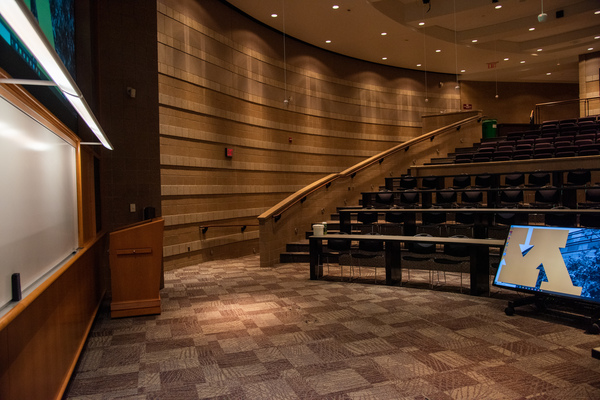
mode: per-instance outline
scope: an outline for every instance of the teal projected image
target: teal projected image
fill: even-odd
[[[69,72],[74,79],[75,77],[75,72],[74,15],[74,0],[25,0],[25,4],[29,7],[49,41],[52,45]],[[0,37],[9,44],[12,49],[27,63],[38,76],[46,78],[45,74],[29,51],[10,29],[3,19],[0,17]]]

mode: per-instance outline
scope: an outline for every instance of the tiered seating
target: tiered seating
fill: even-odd
[[[438,215],[432,212],[422,216],[418,231],[432,233],[449,232],[446,225],[451,224],[472,225],[468,230],[472,231],[473,215],[468,209],[477,208],[489,208],[493,209],[506,208],[523,208],[532,209],[532,213],[542,215],[543,211],[557,207],[574,208],[590,208],[600,201],[600,186],[596,183],[600,177],[600,170],[586,170],[579,169],[567,171],[552,171],[514,172],[503,174],[483,174],[472,176],[464,174],[453,176],[438,176],[416,177],[408,175],[395,178],[386,178],[386,192],[363,192],[362,206],[368,210],[372,208],[381,209],[390,208],[414,214],[415,210],[432,208],[443,209],[458,209],[447,215],[442,215],[443,211]],[[372,233],[373,228],[363,227],[360,231]],[[585,195],[587,207],[580,201]],[[398,222],[406,222],[401,216]]]
[[[410,269],[429,271],[429,284],[434,285],[434,272],[438,273],[437,284],[442,284],[439,276],[449,272],[461,274],[473,273],[471,245],[482,240],[505,239],[510,225],[533,224],[544,224],[549,226],[600,227],[600,186],[597,182],[600,177],[600,168],[591,170],[513,172],[504,174],[455,175],[418,177],[407,175],[386,179],[386,191],[364,192],[362,208],[342,207],[338,209],[340,232],[354,235],[325,245],[316,264],[329,266],[330,262],[339,262],[339,275],[345,279],[342,267],[349,266],[350,272],[348,279],[373,279],[378,282],[376,269],[386,267],[386,274],[399,256],[402,260],[402,269],[407,271],[410,280]],[[422,246],[421,237],[435,237],[441,239]],[[495,251],[484,255],[493,261],[500,254]],[[585,197],[585,202],[578,204],[576,192]],[[451,242],[457,238],[465,239],[464,244]],[[395,279],[386,275],[385,282]],[[580,210],[568,209],[565,205]]]
[[[454,155],[454,163],[463,163],[520,160],[548,158],[600,155],[600,119],[596,116],[575,119],[545,121],[540,125],[539,129],[516,132],[511,132],[504,137],[485,140],[477,145],[474,151],[462,151]]]

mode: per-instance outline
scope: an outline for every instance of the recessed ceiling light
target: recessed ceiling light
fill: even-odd
[[[466,70],[464,69],[462,69],[461,72],[462,73],[466,72]]]
[[[476,43],[479,41],[477,39],[473,39],[472,42],[472,43]]]
[[[533,53],[530,55],[534,56],[538,56],[538,54],[537,53]]]
[[[508,61],[509,59],[507,56],[505,59],[504,57],[504,61]]]
[[[324,42],[328,43],[331,43],[331,40],[327,40]]]
[[[333,5],[332,8],[337,10],[337,8],[338,10],[340,6],[338,5]]]
[[[549,72],[545,74],[548,75],[548,76],[552,74],[553,73]]]
[[[594,39],[600,39],[600,36],[595,36]]]
[[[540,52],[544,50],[542,48],[538,48],[537,51],[538,52]]]
[[[501,9],[502,7],[502,5],[497,5],[496,4],[495,9]]]
[[[600,14],[600,10],[598,10],[593,13],[596,15]]]
[[[441,51],[441,49],[436,49],[435,51],[436,53],[440,53]]]
[[[521,64],[523,64],[527,62],[523,60],[524,61],[520,61]]]
[[[535,29],[535,27],[531,27],[530,29],[529,27],[529,31],[534,31]]]
[[[424,26],[425,24],[425,22],[419,22],[418,25],[420,26]]]
[[[423,65],[420,63],[415,66],[420,67]]]
[[[382,57],[382,60],[386,60],[389,58],[386,57]]]
[[[381,34],[382,36],[386,36],[387,34],[387,32],[382,32]]]
[[[271,17],[275,18],[278,17],[278,14],[274,13],[270,15],[272,16]]]
[[[586,50],[591,51],[595,49],[591,47]]]

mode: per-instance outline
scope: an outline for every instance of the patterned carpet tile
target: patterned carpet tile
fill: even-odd
[[[600,398],[600,362],[590,356],[590,350],[600,344],[598,336],[584,334],[581,325],[538,314],[526,308],[510,318],[503,313],[507,300],[517,294],[495,291],[493,297],[475,297],[460,293],[459,276],[449,277],[431,290],[426,272],[411,271],[411,282],[405,286],[387,286],[374,282],[367,268],[360,270],[365,281],[340,281],[333,278],[310,282],[307,264],[284,264],[272,269],[260,269],[258,255],[232,260],[210,262],[165,273],[161,315],[118,319],[110,319],[107,307],[101,309],[65,397],[72,400],[139,399],[183,400],[208,399],[341,399],[345,400],[394,399],[427,400],[514,399],[551,400]]]

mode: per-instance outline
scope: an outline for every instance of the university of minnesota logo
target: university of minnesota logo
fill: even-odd
[[[567,246],[569,235],[579,230],[564,228],[553,229],[530,227],[513,227],[511,231],[499,269],[496,281],[532,288],[569,295],[582,296],[582,287],[574,284],[562,254]]]

